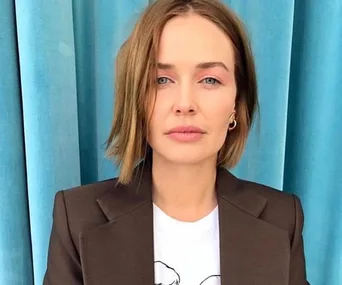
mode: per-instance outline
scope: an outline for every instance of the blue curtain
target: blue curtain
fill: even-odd
[[[104,158],[104,144],[111,125],[113,104],[113,65],[119,46],[129,33],[148,0],[102,1],[80,0],[0,0],[0,197],[2,201],[0,208],[0,284],[41,284],[46,267],[46,258],[52,219],[53,196],[58,190],[105,179],[117,175],[117,168]],[[302,200],[305,216],[304,232],[308,279],[314,285],[342,285],[342,114],[342,0],[299,0],[225,0],[241,16],[250,34],[257,66],[261,110],[260,127],[256,126],[251,133],[244,156],[233,172],[240,177],[272,186],[284,191],[296,193]]]

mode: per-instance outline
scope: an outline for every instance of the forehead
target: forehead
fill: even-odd
[[[228,36],[214,23],[196,14],[191,14],[184,16],[178,16],[173,18],[167,22],[162,32],[160,40],[160,46],[158,56],[158,61],[170,63],[177,65],[177,63],[196,63],[206,61],[222,61],[227,65],[231,67],[234,65],[234,52],[232,43]]]

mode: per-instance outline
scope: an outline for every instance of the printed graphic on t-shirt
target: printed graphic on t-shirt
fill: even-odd
[[[155,261],[155,270],[156,274],[155,279],[155,284],[153,285],[180,285],[181,283],[181,277],[174,268],[171,267],[161,261]],[[220,275],[211,275],[204,279],[199,285],[220,285]]]

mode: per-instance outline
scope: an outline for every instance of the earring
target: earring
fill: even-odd
[[[235,118],[235,112],[230,116],[230,120],[228,121],[230,121],[228,129],[228,131],[231,131],[235,129],[237,125],[237,122]],[[232,117],[234,117],[233,121],[232,122]]]

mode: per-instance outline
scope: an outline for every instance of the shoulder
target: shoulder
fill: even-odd
[[[241,179],[239,179],[242,184],[245,191],[250,192],[255,192],[260,195],[267,199],[269,206],[274,207],[287,207],[292,204],[293,204],[294,194],[283,191],[280,190],[266,185],[254,182]]]
[[[76,245],[77,243],[79,233],[85,230],[102,224],[106,222],[106,218],[97,203],[97,199],[102,196],[108,191],[116,188],[117,183],[117,179],[113,178],[108,180],[98,182],[91,184],[85,185],[63,190],[57,192],[55,196],[54,209],[54,223],[66,223]],[[61,219],[65,221],[58,221]]]
[[[261,213],[259,218],[282,229],[287,231],[291,237],[296,226],[298,226],[298,223],[302,225],[304,217],[301,202],[298,196],[292,193],[284,192],[269,186],[257,183],[250,181],[239,179],[242,184],[244,190],[247,194],[256,193],[261,196],[266,200],[265,207]]]
[[[90,184],[80,186],[68,189],[62,190],[66,202],[70,205],[77,205],[81,208],[87,208],[86,206],[96,205],[96,199],[111,189],[115,188],[117,183],[117,179],[115,178],[97,182]]]

